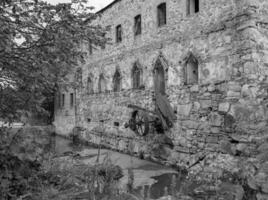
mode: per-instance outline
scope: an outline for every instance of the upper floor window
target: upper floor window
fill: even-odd
[[[119,71],[120,70],[116,70],[116,71],[113,78],[113,84],[114,88],[113,86],[114,92],[119,92],[121,89],[121,75]]]
[[[135,36],[140,35],[142,30],[141,29],[141,15],[137,15],[134,19],[134,34]]]
[[[136,89],[140,88],[141,84],[141,70],[138,66],[137,63],[135,63],[132,69],[132,74],[133,88]]]
[[[72,92],[70,95],[70,107],[73,107],[74,105],[74,94]]]
[[[161,26],[166,24],[166,3],[161,3],[157,8],[157,14],[158,22],[158,26]]]
[[[122,26],[120,25],[119,24],[116,28],[116,42],[118,43],[122,41]]]
[[[189,15],[199,12],[199,0],[186,0],[187,2],[187,15]]]

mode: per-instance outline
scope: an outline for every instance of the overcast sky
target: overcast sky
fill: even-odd
[[[94,6],[96,8],[96,12],[97,11],[104,7],[113,1],[114,0],[88,0],[90,6]],[[72,1],[70,0],[44,0],[53,4],[68,2]]]

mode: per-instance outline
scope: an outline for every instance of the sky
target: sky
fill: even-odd
[[[95,11],[97,11],[101,9],[113,1],[114,0],[88,0],[89,4],[89,6],[93,6],[95,7]],[[44,0],[46,1],[53,4],[62,3],[69,2],[72,0]]]

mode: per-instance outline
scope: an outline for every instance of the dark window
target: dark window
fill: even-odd
[[[87,94],[91,94],[94,93],[93,88],[93,83],[90,77],[88,77],[87,82]]]
[[[90,39],[88,42],[88,47],[89,55],[92,55],[93,51],[93,47],[92,42]]]
[[[136,36],[141,34],[141,15],[137,15],[134,19],[134,35]]]
[[[186,64],[186,84],[194,84],[198,83],[198,62],[196,58],[192,55],[191,55],[188,60]]]
[[[117,69],[116,71],[113,78],[114,92],[119,92],[121,89],[121,75],[119,71]]]
[[[62,105],[60,106],[64,107],[65,105],[65,94],[62,94],[62,99],[61,97]]]
[[[187,0],[187,15],[189,15],[199,12],[199,0]]]
[[[74,94],[72,92],[70,95],[70,107],[73,107],[74,105]]]
[[[166,3],[163,3],[161,4],[157,7],[158,25],[159,26],[161,26],[166,24]]]
[[[137,64],[134,64],[132,71],[133,84],[133,88],[136,89],[140,88],[141,82],[141,69],[138,68]]]
[[[106,84],[105,79],[102,73],[99,78],[98,87],[100,93],[107,91],[106,90]]]
[[[62,107],[61,106],[61,94],[59,92],[58,97],[58,108]]]
[[[116,42],[118,43],[122,41],[122,26],[120,25],[119,24],[116,28]]]

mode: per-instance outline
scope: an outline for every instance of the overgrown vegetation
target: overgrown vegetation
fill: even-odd
[[[95,26],[90,23],[95,16],[92,12],[92,8],[88,7],[85,0],[74,0],[70,3],[64,3],[52,5],[42,0],[0,0],[0,106],[0,119],[9,120],[11,121],[17,119],[22,115],[26,115],[30,113],[47,113],[53,109],[54,93],[59,85],[63,85],[67,82],[66,75],[75,71],[76,66],[86,58],[87,52],[87,48],[82,48],[81,43],[86,44],[90,43],[96,46],[102,45],[108,41],[104,36],[107,29],[99,26]]]

